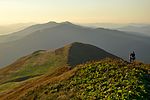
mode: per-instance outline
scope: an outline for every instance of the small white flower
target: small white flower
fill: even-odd
[[[131,91],[128,92],[131,93]]]

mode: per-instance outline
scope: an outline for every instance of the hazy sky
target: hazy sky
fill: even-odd
[[[24,22],[22,23],[33,22],[38,22],[57,21],[59,22],[64,21],[69,21],[77,23],[94,23],[98,22],[107,23],[150,23],[150,0],[0,0],[0,24],[4,24],[19,23]]]

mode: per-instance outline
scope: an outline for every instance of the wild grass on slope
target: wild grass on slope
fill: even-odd
[[[20,64],[21,68],[18,70],[12,71],[12,73],[8,74],[5,75],[7,76],[3,76],[0,81],[1,85],[0,83],[0,92],[4,92],[3,91],[12,89],[17,86],[21,85],[23,81],[24,81],[34,78],[43,74],[50,73],[51,73],[60,66],[64,66],[65,65],[67,61],[66,60],[65,55],[55,55],[55,53],[51,53],[51,51],[49,55],[44,54],[40,54],[40,56],[38,56],[34,54],[34,57],[33,55],[29,58],[27,59],[25,64]],[[3,75],[2,73],[0,76]],[[7,85],[10,84],[12,85]],[[19,83],[20,81],[20,84]]]
[[[139,100],[149,100],[150,98],[150,75],[148,74],[149,66],[142,64],[129,64],[123,61],[107,59],[107,60],[96,62],[94,62],[78,66],[79,68],[75,75],[67,80],[65,80],[61,82],[57,82],[54,84],[50,84],[43,86],[37,88],[29,92],[23,97],[20,99],[29,100],[35,99],[38,100],[58,100],[56,99],[63,100],[71,100],[69,99],[76,100],[81,100],[79,99],[88,100],[102,99],[105,100],[114,100],[119,99],[126,100],[130,100],[134,99]]]

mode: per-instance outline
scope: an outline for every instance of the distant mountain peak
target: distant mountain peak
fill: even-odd
[[[59,24],[68,25],[74,25],[74,24],[68,21],[66,21]]]
[[[45,24],[59,24],[57,22],[53,21],[49,21],[49,22]]]

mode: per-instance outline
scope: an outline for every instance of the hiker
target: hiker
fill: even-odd
[[[130,63],[134,61],[135,59],[135,52],[133,51],[134,52],[130,53],[129,57]]]

